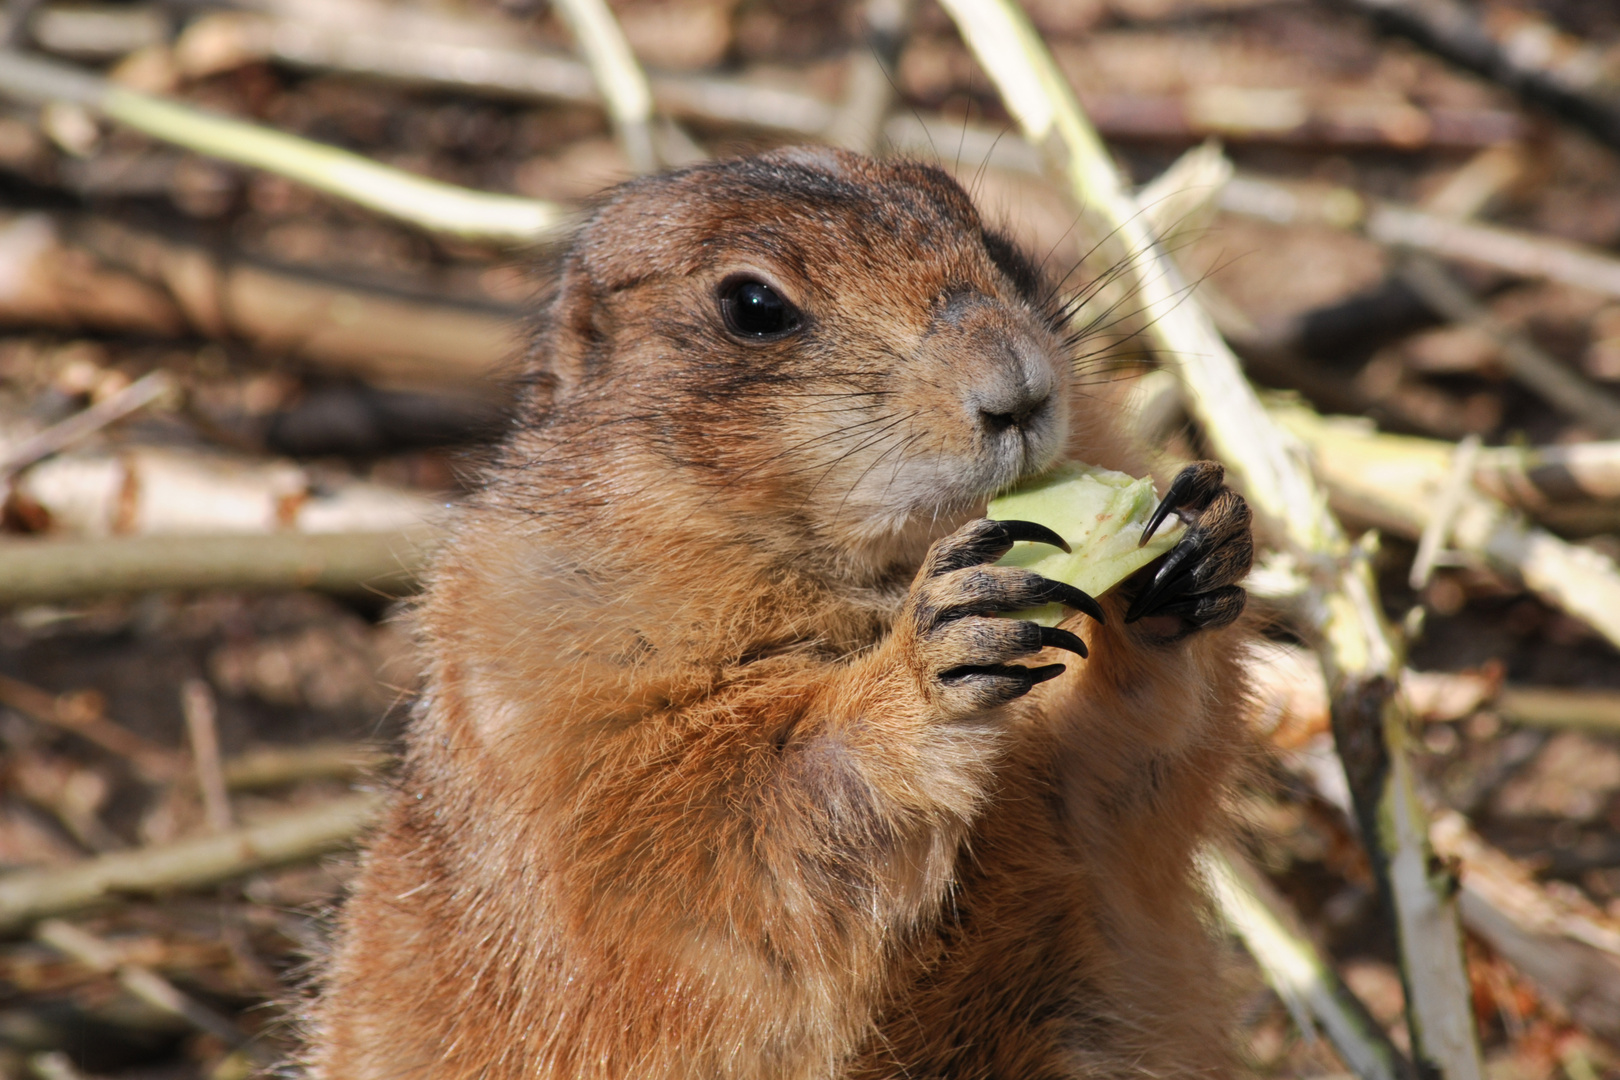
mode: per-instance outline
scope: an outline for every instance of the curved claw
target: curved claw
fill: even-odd
[[[1044,598],[1049,602],[1056,602],[1075,610],[1081,611],[1099,623],[1106,623],[1106,613],[1098,601],[1080,589],[1061,581],[1051,580]]]
[[[1056,547],[1067,553],[1071,552],[1070,546],[1061,536],[1051,529],[1038,523],[1020,520],[998,520],[994,523],[1000,527],[1009,545],[1013,542],[1022,541],[1040,543]]]
[[[1200,509],[1208,505],[1222,487],[1224,480],[1224,467],[1217,462],[1204,461],[1187,466],[1178,473],[1146,524],[1138,545],[1145,546],[1163,523],[1171,514],[1185,508]]]
[[[1041,646],[1059,648],[1075,653],[1083,659],[1089,657],[1087,647],[1083,639],[1071,632],[1058,627],[1043,627],[1040,630],[1039,638]]]
[[[1013,697],[1020,696],[1033,686],[1061,675],[1067,669],[1062,663],[1030,667],[1014,664],[991,665],[965,666],[942,673],[941,678],[944,682],[959,684],[979,679],[1013,679],[1020,685]]]
[[[1169,553],[1151,581],[1132,601],[1127,610],[1124,622],[1131,623],[1141,618],[1164,598],[1172,596],[1185,587],[1190,578],[1177,573],[1179,566],[1198,555],[1197,548],[1189,544],[1180,544]]]
[[[1066,669],[1064,664],[1051,664],[1024,669],[1029,673],[1028,677],[1031,686],[1048,681],[1062,674]]]

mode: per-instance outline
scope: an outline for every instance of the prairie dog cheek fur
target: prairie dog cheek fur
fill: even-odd
[[[985,614],[1022,609],[1045,584],[993,565],[1006,527],[977,520],[991,495],[1067,456],[1142,473],[1107,387],[1080,386],[1036,268],[984,223],[960,186],[933,167],[812,148],[711,163],[623,185],[602,197],[564,258],[531,355],[534,380],[508,441],[437,563],[417,616],[431,667],[393,808],[371,839],[309,1019],[308,1073],[317,1080],[578,1078],[1227,1077],[1224,999],[1192,857],[1215,831],[1238,740],[1242,634],[1230,628],[1157,641],[1126,625],[1123,597],[1076,609],[1062,637],[1023,636],[1022,623]]]

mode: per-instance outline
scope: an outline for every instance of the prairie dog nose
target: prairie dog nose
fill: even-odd
[[[1032,344],[1016,342],[997,350],[1001,353],[995,366],[969,394],[968,404],[977,411],[979,421],[985,431],[993,435],[1014,428],[1022,428],[1046,410],[1054,392],[1054,377]]]
[[[977,407],[980,421],[986,430],[994,434],[1010,428],[1021,426],[1044,407],[1050,399],[1050,390],[1033,388],[1020,380],[1016,386],[999,388],[994,392],[981,396],[974,403]]]
[[[963,374],[963,404],[985,432],[992,435],[1024,426],[1048,408],[1058,380],[1042,350],[1000,303],[975,290],[963,289],[951,295],[937,317],[939,338],[950,343],[959,358],[951,364]]]

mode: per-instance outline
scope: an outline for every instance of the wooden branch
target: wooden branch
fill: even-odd
[[[12,473],[62,450],[90,434],[140,409],[174,390],[174,382],[165,372],[155,371],[139,379],[103,400],[24,440],[0,456],[0,481]]]
[[[1507,721],[1530,726],[1586,729],[1601,732],[1620,732],[1620,691],[1556,687],[1510,686],[1501,689],[1491,703],[1492,710]]]
[[[247,590],[313,589],[344,593],[370,592],[393,597],[414,588],[415,576],[440,538],[436,531],[423,530],[409,532],[363,533],[166,536],[88,540],[13,540],[0,542],[0,606],[59,602],[147,591],[224,589]]]
[[[1321,417],[1298,403],[1279,403],[1272,409],[1276,419],[1310,446],[1315,468],[1340,512],[1414,540],[1422,534],[1450,471],[1455,446],[1439,441],[1377,433],[1361,420]],[[1620,566],[1593,549],[1572,545],[1527,522],[1522,515],[1473,488],[1463,492],[1452,531],[1452,547],[1488,562],[1494,568],[1517,578],[1551,604],[1579,618],[1620,647]]]
[[[599,87],[632,170],[639,174],[651,173],[658,168],[659,160],[652,141],[653,100],[650,87],[612,12],[603,0],[556,0],[555,9],[571,30]]]
[[[208,14],[190,24],[174,50],[181,67],[197,75],[215,72],[221,62],[265,58],[306,70],[332,71],[505,99],[603,103],[587,65],[565,54],[533,46],[512,45],[508,29],[416,12],[405,26],[392,19],[384,32],[346,22],[241,11]],[[1246,93],[1275,97],[1291,92],[1214,87],[1183,95],[1106,94],[1087,97],[1084,103],[1100,130],[1110,138],[1197,141],[1216,136],[1228,142],[1415,150],[1440,147],[1466,150],[1523,138],[1526,126],[1515,112],[1495,109],[1402,107],[1389,117],[1368,119],[1363,108],[1344,116],[1299,105],[1294,123],[1256,126],[1233,111]],[[661,114],[705,123],[735,125],[834,141],[844,136],[831,128],[841,107],[816,95],[741,79],[649,71],[647,77],[654,104]],[[962,160],[981,161],[999,138],[996,163],[1038,173],[1039,160],[1021,139],[990,126],[932,114],[889,118],[882,135],[894,149],[928,154],[964,143]],[[883,72],[867,63],[870,52],[857,51],[850,59],[864,70],[861,90],[851,85],[851,95],[864,95]],[[876,42],[879,55],[885,49],[886,33]],[[924,128],[937,133],[931,144]],[[892,91],[886,77],[881,92]]]
[[[226,760],[223,765],[224,782],[230,790],[256,790],[316,779],[333,779],[350,780],[379,772],[394,763],[396,759],[382,750],[366,745],[338,743],[315,743],[307,745],[280,747],[259,747]]]
[[[1620,440],[1532,448],[1520,447],[1501,447],[1482,451],[1473,473],[1474,483],[1482,490],[1510,504],[1534,512],[1562,503],[1584,500],[1620,500]]]
[[[1175,267],[1158,248],[1146,220],[1038,35],[1011,0],[942,0],[967,44],[991,76],[1028,139],[1049,154],[1091,221],[1104,264],[1130,266],[1149,338],[1181,378],[1190,409],[1254,507],[1261,531],[1319,571],[1304,605],[1332,687],[1334,730],[1381,887],[1394,916],[1407,993],[1408,1016],[1418,1067],[1454,1080],[1479,1080],[1483,1073],[1453,896],[1444,875],[1432,875],[1428,831],[1406,750],[1409,716],[1394,690],[1401,671],[1400,647],[1382,620],[1376,586],[1366,559],[1356,557],[1305,466],[1298,443],[1269,420],[1230,350],[1192,299]]]
[[[1516,20],[1502,20],[1508,30],[1500,41],[1478,12],[1456,0],[1334,0],[1338,5],[1369,15],[1380,28],[1400,35],[1452,62],[1512,89],[1526,101],[1543,107],[1615,149],[1620,151],[1620,90],[1602,84],[1595,76],[1607,66],[1598,48],[1567,39],[1572,48],[1549,48],[1549,39],[1558,36],[1552,27],[1522,15]],[[1515,33],[1523,34],[1525,48],[1512,39]]]
[[[1561,1007],[1579,1024],[1606,1040],[1620,1039],[1620,926],[1592,905],[1577,905],[1540,887],[1516,861],[1486,844],[1458,813],[1443,810],[1433,821],[1436,852],[1460,866],[1460,909],[1468,927]]]
[[[842,102],[832,120],[821,134],[831,144],[868,154],[876,151],[886,117],[895,104],[897,96],[895,72],[907,28],[915,6],[914,0],[867,0],[863,5],[864,37],[848,56]]]
[[[1524,334],[1504,325],[1435,259],[1415,254],[1407,259],[1399,271],[1401,278],[1435,311],[1451,322],[1475,328],[1496,342],[1501,360],[1517,382],[1597,433],[1609,437],[1620,435],[1620,401],[1568,366],[1547,354]]]
[[[167,783],[182,775],[185,764],[179,755],[144,738],[109,719],[105,714],[105,699],[96,691],[54,694],[17,679],[0,674],[0,702],[40,722],[74,732],[117,757],[127,760],[142,777],[151,783]]]
[[[354,795],[221,834],[171,844],[106,855],[65,867],[0,875],[0,932],[12,932],[43,918],[74,912],[128,893],[147,894],[208,887],[268,867],[306,860],[347,846],[373,820],[386,799],[380,794]]]
[[[517,313],[341,280],[234,256],[102,218],[33,212],[0,220],[0,280],[12,284],[0,290],[0,324],[173,337],[191,334],[246,342],[269,355],[290,356],[359,375],[380,384],[463,388],[463,392],[494,394],[494,377],[517,349]]]
[[[307,469],[293,461],[138,444],[121,450],[64,454],[19,474],[11,487],[14,505],[54,539],[233,533],[382,533],[436,526],[443,520],[444,501],[419,492],[350,478],[323,484]]]
[[[475,191],[410,174],[350,152],[120,86],[71,66],[0,48],[0,95],[31,104],[67,102],[86,107],[151,137],[213,157],[268,171],[426,229],[482,240],[523,245],[558,239],[567,232],[569,219],[565,209],[542,201]]]
[[[178,1018],[234,1048],[245,1046],[249,1039],[230,1019],[179,990],[173,983],[144,965],[125,962],[110,945],[87,931],[58,919],[47,919],[35,928],[35,938],[100,973],[113,975],[121,987],[132,996],[162,1012]]]
[[[1498,270],[1516,277],[1552,280],[1620,298],[1620,260],[1589,247],[1538,234],[1472,222],[1389,203],[1370,201],[1350,189],[1284,185],[1241,175],[1226,185],[1220,196],[1221,209],[1282,224],[1315,223],[1346,229],[1359,229],[1379,243]]]
[[[217,705],[211,688],[204,680],[189,678],[182,683],[180,695],[196,782],[204,804],[204,817],[210,829],[216,832],[225,832],[234,825],[234,816],[229,797],[220,753],[217,720]]]
[[[1342,1061],[1362,1080],[1402,1080],[1411,1075],[1411,1067],[1312,942],[1294,924],[1298,921],[1285,911],[1285,902],[1233,853],[1212,849],[1204,851],[1201,862],[1212,894],[1228,927],[1241,938],[1269,982],[1293,1015],[1297,1026],[1306,1033],[1313,1031],[1313,1019],[1323,1027]]]
[[[1542,888],[1515,860],[1484,842],[1457,812],[1443,809],[1434,815],[1431,834],[1434,851],[1456,869],[1460,916],[1469,931],[1482,939],[1512,966],[1532,980],[1547,997],[1569,1013],[1580,1025],[1609,1040],[1620,1038],[1620,925],[1594,906]],[[1310,771],[1296,770],[1297,774],[1329,803],[1350,817],[1354,811],[1331,787],[1320,783]]]

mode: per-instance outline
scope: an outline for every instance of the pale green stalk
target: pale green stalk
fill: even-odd
[[[1408,1015],[1418,1064],[1450,1080],[1480,1080],[1483,1074],[1452,890],[1444,872],[1433,874],[1426,822],[1406,752],[1411,717],[1394,692],[1402,665],[1401,650],[1383,621],[1368,561],[1353,551],[1307,467],[1300,445],[1270,421],[1233,355],[1157,243],[1149,224],[1035,29],[1011,0],[940,0],[1029,139],[1063,175],[1105,244],[1107,259],[1129,265],[1149,339],[1181,379],[1188,406],[1253,506],[1261,528],[1274,542],[1295,554],[1314,578],[1304,608],[1333,692],[1335,732],[1350,774],[1360,820],[1395,919],[1408,991]]]
[[[351,152],[149,94],[133,91],[64,64],[0,49],[0,94],[30,102],[66,101],[79,104],[149,136],[225,161],[271,172],[429,230],[511,244],[531,244],[554,238],[567,228],[568,214],[562,207],[542,201],[476,191],[410,174]]]
[[[653,96],[647,79],[635,58],[614,16],[603,0],[557,0],[555,6],[571,29],[601,92],[632,169],[640,175],[656,171],[659,163],[652,140]]]

